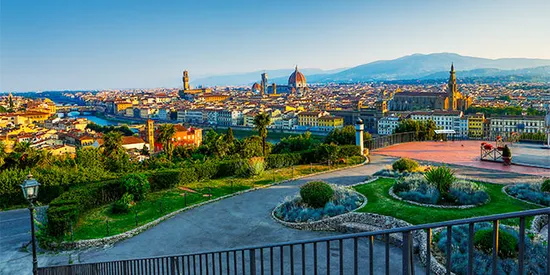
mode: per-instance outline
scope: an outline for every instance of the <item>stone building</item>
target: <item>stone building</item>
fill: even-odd
[[[472,100],[469,96],[465,96],[458,91],[458,85],[456,82],[456,77],[454,69],[454,65],[451,65],[450,75],[445,92],[419,92],[401,91],[399,90],[394,93],[388,105],[390,110],[395,111],[433,110],[446,110],[453,111],[457,110],[462,111],[466,110],[471,104]]]

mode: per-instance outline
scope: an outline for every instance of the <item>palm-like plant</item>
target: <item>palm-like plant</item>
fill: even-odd
[[[176,130],[173,124],[164,124],[159,126],[158,135],[157,140],[158,138],[159,142],[163,144],[163,149],[168,156],[169,160],[173,159],[172,158],[173,149],[174,149],[172,142],[172,138],[176,132]]]
[[[262,147],[264,158],[266,155],[266,140],[268,132],[267,130],[267,126],[269,126],[271,122],[271,120],[270,116],[266,113],[261,113],[257,115],[256,115],[254,119],[254,122],[255,128],[259,133],[259,134],[262,139]]]
[[[445,166],[441,166],[434,169],[431,169],[425,172],[424,177],[431,185],[435,186],[443,197],[448,199],[451,185],[456,181],[456,178],[453,170]]]
[[[122,133],[117,131],[111,131],[103,136],[104,143],[103,144],[104,152],[105,156],[110,157],[118,155],[123,149],[122,144],[123,143],[122,138]]]

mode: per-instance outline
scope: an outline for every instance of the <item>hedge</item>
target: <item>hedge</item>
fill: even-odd
[[[354,156],[361,156],[360,147],[356,145],[342,145],[341,144],[340,149],[338,156],[340,158],[348,158]]]
[[[49,206],[47,211],[48,221],[48,231],[49,235],[57,237],[62,236],[70,229],[71,222],[76,223],[81,214],[87,210],[107,204],[116,201],[122,196],[123,192],[121,187],[120,180],[109,180],[107,181],[99,182],[86,185],[71,189],[52,201]]]
[[[303,159],[301,153],[289,153],[285,154],[270,154],[266,159],[266,163],[267,167],[271,169],[274,168],[279,168],[291,166],[301,164]]]

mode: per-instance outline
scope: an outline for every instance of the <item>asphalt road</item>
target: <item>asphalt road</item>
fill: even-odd
[[[342,185],[348,185],[364,181],[366,177],[391,163],[393,159],[381,156],[375,156],[371,164],[303,179],[247,193],[202,206],[182,213],[130,239],[125,240],[108,247],[56,254],[39,255],[39,265],[51,265],[66,264],[70,261],[80,263],[180,254],[283,242],[311,239],[338,234],[331,232],[321,232],[303,231],[287,228],[274,221],[270,216],[273,208],[287,197],[297,195],[299,186],[311,180],[321,180]],[[4,249],[4,237],[2,237],[2,256],[0,264],[1,274],[30,274],[30,260],[29,253],[17,252],[18,247],[29,239],[28,230],[28,220],[23,217],[26,210],[16,210],[1,213],[2,233],[5,237],[6,249]],[[392,247],[390,255],[392,264],[392,274],[400,273],[401,252],[399,248]],[[375,242],[375,259],[382,259],[384,247],[383,243]],[[383,270],[384,261],[375,261],[375,273]],[[344,242],[344,251],[352,251],[351,242]],[[331,249],[331,257],[338,259],[338,250]],[[422,274],[420,266],[416,260],[416,269],[418,274]],[[367,249],[362,249],[362,257],[366,257]],[[344,261],[348,261],[352,258],[346,256]],[[366,245],[359,243],[360,247]],[[321,256],[320,262],[324,261]],[[321,255],[326,255],[321,251]]]

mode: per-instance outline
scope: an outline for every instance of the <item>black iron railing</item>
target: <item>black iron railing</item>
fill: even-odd
[[[440,228],[447,228],[447,251],[451,251],[452,238],[449,237],[454,226],[467,225],[469,229],[467,270],[467,274],[474,274],[474,224],[484,222],[493,223],[492,274],[497,274],[499,233],[499,222],[505,219],[519,219],[517,269],[517,274],[525,274],[525,254],[526,218],[541,215],[547,218],[550,216],[550,208],[532,210],[458,220],[369,232],[336,236],[304,241],[282,243],[200,253],[115,261],[46,267],[39,268],[39,274],[165,274],[169,275],[182,274],[248,274],[253,275],[262,274],[393,274],[433,273],[430,267],[435,260],[432,256],[431,242],[432,230]],[[402,240],[400,258],[390,257],[390,235],[397,236]],[[413,251],[413,245],[417,245],[427,261],[423,270],[415,270]],[[424,245],[413,242],[413,235],[419,232],[428,233]],[[451,271],[451,253],[447,253],[444,265],[448,275]],[[547,271],[550,260],[550,246],[548,246],[544,264]],[[381,239],[386,246],[377,246],[376,251],[374,243]]]

